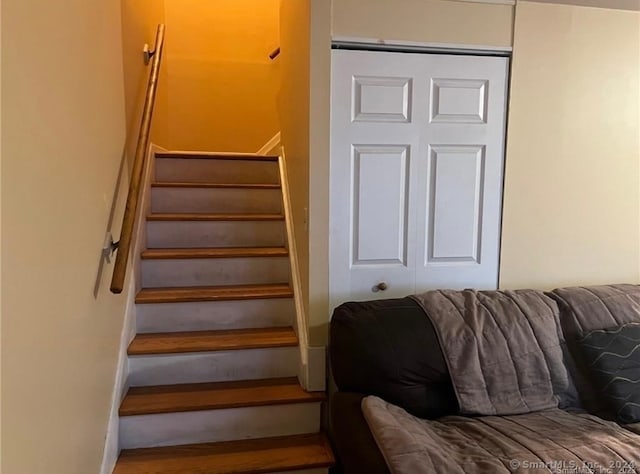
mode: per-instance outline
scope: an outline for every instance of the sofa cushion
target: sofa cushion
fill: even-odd
[[[613,419],[607,404],[593,387],[589,375],[589,370],[584,359],[578,340],[591,331],[622,325],[631,322],[640,322],[640,285],[622,284],[581,287],[571,287],[555,289],[548,295],[556,300],[560,309],[560,321],[565,339],[572,358],[566,362],[577,388],[584,408],[590,412],[607,419]]]
[[[434,418],[457,413],[457,401],[435,331],[429,319],[415,301],[408,298],[345,303],[335,309],[331,322],[329,347],[332,375],[340,390],[378,396],[402,407],[413,415],[424,418]]]
[[[583,337],[579,341],[585,360],[595,384],[603,398],[611,408],[618,422],[625,424],[640,422],[640,323],[629,323],[618,327],[590,332]]]

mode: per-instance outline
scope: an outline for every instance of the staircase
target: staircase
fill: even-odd
[[[244,154],[155,153],[155,179],[151,186],[151,210],[146,222],[146,248],[140,256],[141,288],[136,297],[136,335],[129,347],[129,389],[120,406],[120,454],[114,474],[146,474],[301,473],[324,474],[334,462],[332,451],[320,430],[321,408],[326,394],[305,391],[298,382],[299,355],[298,340],[294,329],[295,311],[278,157]]]

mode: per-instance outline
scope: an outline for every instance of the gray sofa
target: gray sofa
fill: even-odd
[[[346,303],[335,309],[330,326],[329,354],[332,378],[337,389],[330,397],[330,435],[338,460],[340,470],[345,473],[389,473],[389,468],[363,415],[361,406],[363,398],[373,395],[404,409],[407,413],[421,419],[434,420],[460,414],[456,395],[436,329],[422,307],[411,297],[396,299]],[[559,408],[568,411],[593,413],[604,420],[614,420],[615,416],[606,400],[602,399],[584,362],[579,342],[587,333],[628,323],[640,323],[640,285],[608,285],[588,288],[581,287],[557,289],[546,294],[553,305],[557,305],[560,326],[566,342],[563,346],[566,367],[579,397],[561,397]],[[637,424],[625,427],[640,432]]]

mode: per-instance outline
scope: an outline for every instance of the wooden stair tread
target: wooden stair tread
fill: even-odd
[[[123,416],[208,410],[273,405],[319,402],[326,400],[325,392],[306,392],[299,384],[296,377],[243,381],[188,384],[139,387],[133,387],[129,389],[120,407],[119,414]]]
[[[141,255],[142,259],[181,259],[204,258],[230,258],[253,257],[282,257],[288,255],[288,250],[284,247],[224,247],[222,248],[179,248],[157,249],[148,249],[143,251]]]
[[[145,355],[235,350],[297,346],[298,342],[296,334],[290,326],[282,328],[266,328],[184,332],[162,333],[141,333],[136,335],[128,348],[128,355]]]
[[[147,216],[147,221],[267,221],[284,220],[284,215],[280,214],[250,214],[244,213],[240,214],[236,213],[177,213],[152,213]]]
[[[260,155],[253,153],[240,153],[208,152],[156,152],[154,157],[161,159],[165,159],[169,158],[174,159],[204,159],[227,160],[238,160],[261,161],[277,161],[279,156],[269,155]]]
[[[282,185],[275,183],[240,183],[236,184],[232,183],[218,183],[196,182],[155,182],[150,185],[155,188],[228,188],[232,189],[236,188],[241,189],[280,189]]]
[[[335,465],[335,460],[327,439],[322,433],[303,435],[213,443],[126,450],[122,451],[112,474],[262,474],[281,471],[325,468]]]
[[[159,288],[146,288],[141,290],[136,296],[136,304],[154,303],[192,302],[207,301],[238,300],[251,299],[292,298],[293,292],[288,283],[280,283],[278,284],[222,286],[201,287]]]

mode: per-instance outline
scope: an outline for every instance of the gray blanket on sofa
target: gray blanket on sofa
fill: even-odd
[[[640,436],[624,429],[613,423],[585,414],[572,414],[556,408],[539,412],[512,416],[463,417],[451,416],[432,421],[416,418],[400,408],[371,395],[363,399],[362,411],[392,474],[453,474],[550,473],[640,473]]]
[[[558,320],[558,308],[555,302],[541,292],[532,290],[505,291],[437,290],[413,296],[431,320],[437,333],[459,403],[460,413],[474,415],[509,415],[525,413],[558,407],[558,395],[568,392],[573,387],[563,361],[562,345],[563,341]]]

